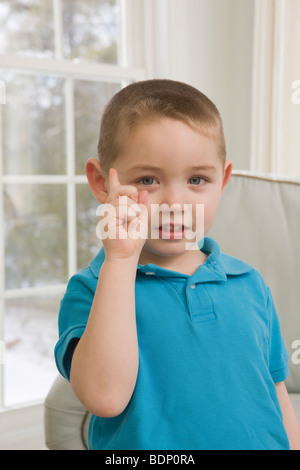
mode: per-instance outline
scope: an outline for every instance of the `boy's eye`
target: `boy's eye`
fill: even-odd
[[[145,177],[141,179],[140,178],[140,182],[144,185],[148,185],[146,186],[153,185],[155,182],[154,178],[150,177]]]
[[[205,183],[207,180],[205,178],[197,176],[190,178],[188,182],[193,185],[199,185]]]

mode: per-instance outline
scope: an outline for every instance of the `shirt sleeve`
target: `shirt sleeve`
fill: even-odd
[[[94,290],[86,283],[83,275],[77,274],[70,279],[66,292],[61,302],[60,307],[58,320],[59,334],[59,338],[54,351],[56,364],[59,371],[67,380],[70,380],[70,371],[72,358],[75,348],[85,329],[91,308],[94,296]]]
[[[287,350],[285,346],[281,332],[279,320],[274,303],[270,289],[268,287],[268,307],[270,323],[269,326],[270,330],[269,349],[269,366],[271,375],[275,384],[276,383],[286,380],[289,375],[288,363],[289,357]]]

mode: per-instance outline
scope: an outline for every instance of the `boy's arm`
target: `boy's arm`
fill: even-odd
[[[138,348],[135,318],[135,279],[137,262],[126,259],[113,261],[104,261],[100,271],[98,284],[86,329],[73,354],[70,376],[71,385],[76,395],[89,411],[96,415],[106,417],[116,416],[121,413],[129,401],[133,392],[136,380],[138,368]]]
[[[136,271],[140,253],[145,241],[144,239],[133,239],[128,232],[126,237],[117,236],[103,239],[103,244],[105,252],[105,260],[100,270],[98,283],[86,328],[74,351],[71,365],[70,376],[71,385],[76,395],[89,411],[98,416],[107,417],[115,416],[121,413],[127,405],[132,395],[137,377],[139,356],[136,323],[135,306],[135,287]],[[120,185],[116,170],[111,169],[109,176],[109,194],[106,202],[113,208],[109,222],[117,229],[115,233],[126,235],[130,228],[119,205],[119,196],[126,196],[129,205],[134,203],[140,205],[141,213],[138,218],[142,224],[148,220],[146,207],[147,197],[146,191],[138,193],[136,187]]]
[[[276,383],[276,388],[279,401],[283,417],[283,422],[289,439],[290,445],[291,450],[300,450],[300,429],[296,414],[294,410],[284,382]]]

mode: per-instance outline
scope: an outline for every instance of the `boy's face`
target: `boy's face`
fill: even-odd
[[[194,231],[199,224],[199,213],[196,209],[197,205],[204,204],[204,235],[208,232],[213,223],[223,190],[230,177],[231,171],[231,162],[226,160],[225,167],[217,151],[218,147],[213,139],[202,135],[180,121],[168,119],[163,119],[156,123],[141,125],[131,133],[122,146],[121,153],[112,165],[118,172],[121,184],[135,186],[139,191],[148,190],[148,211],[149,217],[148,228],[156,224],[157,236],[151,239],[150,231],[143,250],[160,256],[167,256],[178,255],[186,251],[186,236],[188,227]],[[170,211],[170,224],[163,223],[161,214],[159,219],[159,223],[151,221],[151,207],[162,206],[166,208],[176,207],[176,211]],[[182,226],[179,220],[185,220],[183,212],[185,203],[192,211],[192,227]]]

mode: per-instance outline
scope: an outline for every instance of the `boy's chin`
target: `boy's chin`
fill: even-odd
[[[185,253],[186,251],[195,250],[199,250],[198,244],[194,241],[189,241],[185,239],[176,239],[178,240],[170,239],[160,239],[156,240],[148,240],[145,244],[143,249],[147,252],[157,256],[167,257],[170,256],[174,256]]]

